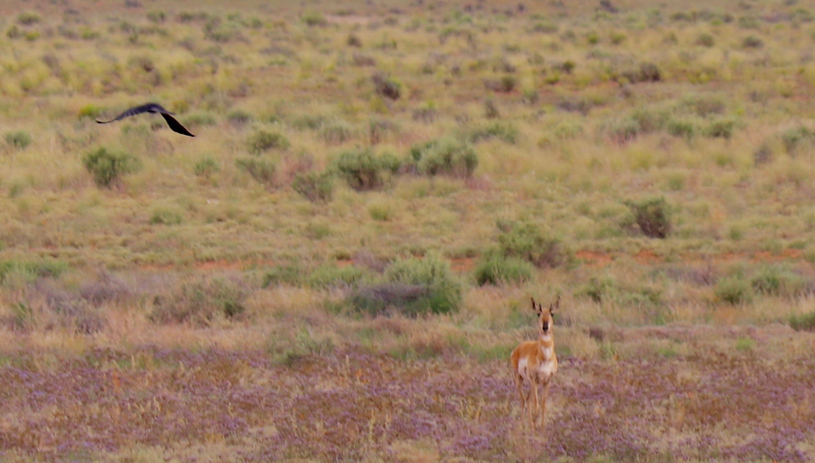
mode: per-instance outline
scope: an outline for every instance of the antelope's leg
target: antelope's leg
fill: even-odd
[[[540,413],[540,420],[542,425],[545,425],[545,412],[546,404],[549,392],[550,382],[547,380],[544,384]]]
[[[519,395],[522,407],[521,411],[522,415],[526,405],[526,399],[523,393],[523,378],[519,373],[514,373],[513,377],[515,381],[517,390]]]
[[[530,419],[534,428],[537,429],[538,426],[537,421],[537,416],[539,412],[539,403],[538,386],[537,377],[536,380],[531,381],[532,392],[534,397],[534,408],[530,406]]]

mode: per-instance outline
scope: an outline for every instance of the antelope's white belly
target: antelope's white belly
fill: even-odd
[[[555,363],[548,360],[538,363],[534,369],[530,371],[528,357],[523,358],[519,359],[518,366],[518,372],[524,379],[529,380],[535,376],[543,380],[550,378],[556,371]]]

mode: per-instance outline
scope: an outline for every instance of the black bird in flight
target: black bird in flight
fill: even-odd
[[[96,120],[97,123],[104,124],[114,122],[125,118],[143,113],[158,113],[164,118],[171,129],[175,132],[186,136],[195,137],[192,133],[173,117],[173,113],[170,112],[157,103],[149,103],[131,108],[125,111],[113,119],[106,121]]]

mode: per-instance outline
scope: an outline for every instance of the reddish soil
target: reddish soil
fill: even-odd
[[[576,253],[576,257],[584,262],[587,267],[596,268],[603,267],[612,262],[613,258],[610,254],[601,252],[586,250],[581,250]]]

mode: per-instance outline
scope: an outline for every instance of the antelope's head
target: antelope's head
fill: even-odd
[[[554,312],[559,307],[560,297],[559,295],[557,300],[553,303],[549,305],[548,309],[544,310],[543,306],[532,298],[532,304],[533,310],[535,310],[538,316],[538,324],[539,330],[542,335],[550,335],[554,322]]]

